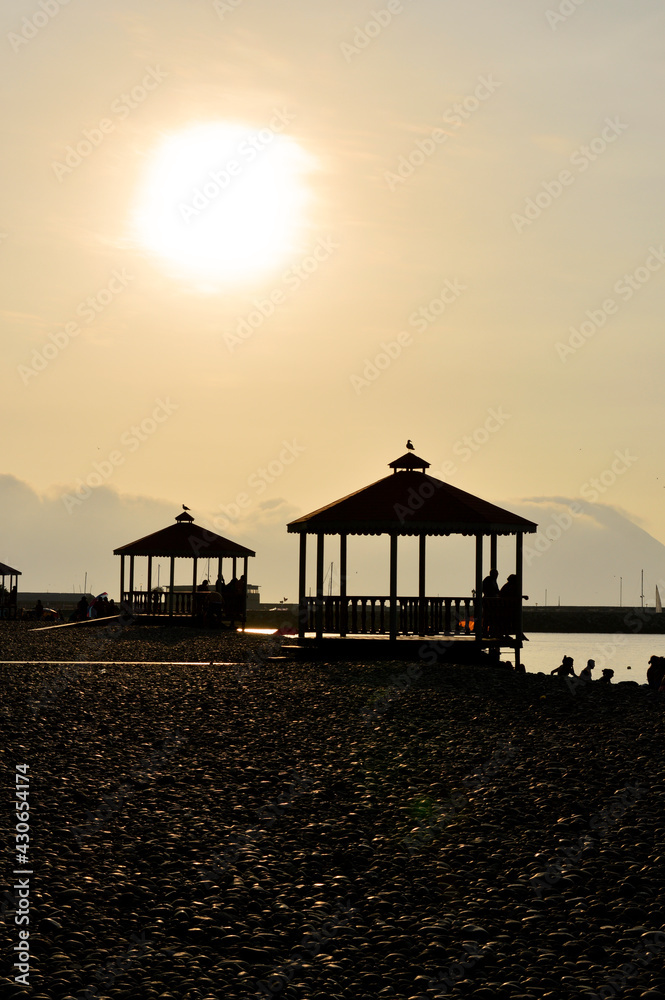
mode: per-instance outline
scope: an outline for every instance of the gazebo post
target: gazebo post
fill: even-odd
[[[517,590],[516,623],[515,666],[516,670],[520,665],[520,651],[522,647],[523,624],[522,605],[523,577],[523,533],[519,530],[516,534],[516,562]]]
[[[222,575],[223,564],[223,557],[220,556],[218,559],[218,566],[217,579],[221,581],[223,574]]]
[[[322,638],[323,630],[323,588],[324,574],[323,570],[324,564],[324,534],[321,532],[317,534],[316,578],[316,617],[315,615],[316,636],[318,639]]]
[[[496,533],[490,534],[490,569],[497,569],[497,537]]]
[[[125,556],[121,554],[120,579],[120,604],[122,605],[124,600],[125,580]]]
[[[193,618],[198,611],[197,604],[197,564],[198,560],[196,554],[193,557],[193,575],[192,590],[190,612]]]
[[[426,597],[426,534],[421,532],[419,536],[419,609],[418,613],[419,631],[419,636],[424,636],[427,630]]]
[[[150,614],[152,611],[152,557],[150,554],[148,557],[147,584],[147,590],[146,613]]]
[[[396,640],[397,634],[397,541],[398,537],[396,533],[390,533],[390,596],[389,619],[389,628],[390,640]]]
[[[175,556],[170,556],[170,573],[169,596],[169,616],[173,617],[174,590],[174,578]]]
[[[476,551],[475,584],[474,619],[474,635],[477,645],[480,646],[483,634],[482,621],[482,616],[483,612],[482,607],[483,555],[483,536],[481,532],[476,535]]]
[[[130,607],[133,612],[134,608],[134,555],[130,555],[129,583],[130,599]]]
[[[298,610],[298,634],[299,638],[304,638],[307,624],[306,587],[306,561],[307,535],[304,531],[300,533],[299,558]]]
[[[340,533],[340,613],[339,622],[340,636],[346,637],[348,629],[347,579],[347,533]]]
[[[248,567],[248,556],[243,556],[243,569],[244,583],[242,597],[242,628],[245,629],[247,617],[247,610],[246,606],[247,598],[247,589]]]
[[[232,559],[232,575],[233,579],[237,579],[237,560],[235,556],[233,556]]]

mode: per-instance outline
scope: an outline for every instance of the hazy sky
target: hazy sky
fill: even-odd
[[[665,13],[659,0],[552,2],[540,0],[179,0],[5,0],[0,11],[4,137],[0,218],[3,441],[0,560],[23,569],[23,589],[69,589],[89,572],[95,589],[117,590],[118,562],[111,549],[166,525],[185,502],[197,519],[258,550],[250,576],[269,600],[296,596],[297,538],[286,535],[285,522],[383,477],[410,437],[433,474],[550,527],[578,501],[585,512],[524,569],[533,600],[616,603],[622,574],[625,601],[639,602],[639,570],[644,567],[649,596],[665,568],[662,446],[663,298],[665,259],[662,189]],[[451,543],[440,570],[431,562],[431,593],[473,586],[473,563]],[[368,585],[386,591],[387,539],[361,554]]]

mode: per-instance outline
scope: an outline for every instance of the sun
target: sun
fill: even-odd
[[[310,197],[306,177],[313,167],[313,158],[296,142],[281,132],[287,125],[278,113],[265,128],[258,129],[226,122],[201,123],[166,138],[149,165],[139,195],[136,217],[137,237],[143,245],[182,274],[232,284],[257,278],[264,272],[275,268],[298,250]]]

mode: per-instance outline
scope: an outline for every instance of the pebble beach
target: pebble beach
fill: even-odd
[[[3,662],[0,716],[4,767],[2,931],[5,961],[0,973],[0,997],[149,1000],[242,1000],[269,996],[292,1000],[433,1000],[438,997],[519,1000],[613,997],[648,1000],[665,997],[665,801],[663,708],[643,685],[569,685],[557,678],[486,667],[430,666],[416,661],[308,663],[278,658],[289,639],[130,623],[111,635],[108,628],[36,630],[36,623],[4,622],[0,628],[1,658]],[[29,766],[29,909],[16,897],[14,775],[17,764]],[[29,960],[29,989],[16,981],[12,964],[17,944]]]

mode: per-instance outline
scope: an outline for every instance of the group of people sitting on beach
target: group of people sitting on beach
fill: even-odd
[[[88,618],[99,618],[103,617],[114,616],[118,614],[118,609],[113,599],[109,600],[106,592],[97,597],[93,597],[89,602],[85,595],[82,595],[69,621],[82,621]]]
[[[655,693],[661,696],[665,696],[665,657],[652,655],[649,661],[646,677],[649,688]],[[550,674],[564,678],[569,677],[576,677],[573,658],[569,656],[564,656],[561,665],[552,670]],[[579,679],[583,681],[592,681],[592,671],[596,668],[594,659],[588,659],[586,667],[579,673]],[[614,673],[611,668],[604,668],[601,677],[597,679],[600,683],[610,684]]]
[[[41,600],[39,598],[32,610],[21,609],[21,618],[31,620],[53,622],[62,622],[63,618],[60,611],[50,608],[45,608]]]
[[[568,677],[577,677],[574,670],[574,659],[569,656],[564,656],[561,665],[555,668],[551,671],[551,675],[555,675],[563,678]],[[586,682],[593,680],[592,672],[595,668],[595,660],[589,659],[585,667],[579,674],[579,679]],[[602,670],[602,676],[596,680],[600,683],[610,684],[615,671],[609,667]]]
[[[120,613],[113,599],[109,600],[106,592],[88,600],[83,594],[76,606],[67,619],[70,622],[82,621],[91,618],[114,616]],[[42,600],[38,599],[32,609],[26,609],[22,608],[20,617],[24,619],[56,623],[65,623],[65,618],[60,610],[44,606]]]

